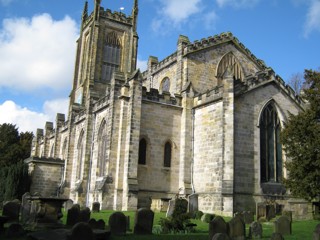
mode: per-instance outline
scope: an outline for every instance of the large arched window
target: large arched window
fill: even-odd
[[[264,109],[261,115],[260,122],[260,145],[261,167],[261,183],[270,182],[281,182],[282,176],[282,147],[280,141],[280,132],[281,128],[280,123],[276,110],[275,106],[271,101]]]
[[[147,147],[147,143],[145,139],[143,138],[142,138],[139,143],[139,155],[138,164],[145,165],[146,163],[146,159]]]
[[[106,175],[107,154],[106,152],[107,150],[107,126],[105,121],[104,120],[100,127],[99,131],[98,140],[98,157],[97,172],[97,176],[101,176],[101,177]]]
[[[116,33],[112,32],[107,35],[103,51],[102,75],[101,77],[103,82],[110,82],[112,75],[114,71],[119,69],[120,68],[121,56],[121,46],[120,41]]]
[[[79,137],[77,147],[78,154],[77,157],[76,177],[77,180],[81,179],[81,176],[83,167],[82,164],[83,166],[84,144],[84,132],[82,131]]]
[[[169,141],[165,143],[164,150],[164,167],[171,167],[171,163],[172,151],[172,145]]]

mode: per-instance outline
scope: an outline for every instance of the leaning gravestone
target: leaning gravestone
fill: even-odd
[[[246,235],[245,227],[245,223],[243,221],[240,217],[233,217],[228,223],[228,228],[229,234],[228,234],[231,239],[244,240]]]
[[[167,210],[166,217],[171,217],[174,211],[176,200],[170,200],[169,203],[168,209]]]
[[[262,238],[262,234],[263,230],[261,223],[257,222],[253,222],[250,224],[249,231],[249,239],[258,239]]]
[[[276,233],[280,233],[282,235],[291,235],[292,231],[291,225],[291,221],[285,216],[280,216],[274,223],[274,232]]]
[[[67,215],[66,225],[69,226],[73,226],[77,223],[79,222],[80,216],[80,209],[79,205],[76,204],[74,205],[68,210]]]
[[[19,222],[20,208],[20,204],[18,202],[14,201],[10,201],[10,202],[5,203],[3,207],[2,215],[8,217],[8,221],[11,222]]]
[[[31,201],[29,199],[31,196],[29,192],[26,192],[22,197],[22,201],[20,210],[21,218],[21,223],[24,224],[28,224],[30,222],[31,218],[30,219],[31,205]]]
[[[87,223],[90,219],[91,212],[89,208],[87,207],[85,208],[81,210],[80,209],[79,218],[79,222],[85,222]]]
[[[227,224],[223,218],[219,216],[216,216],[209,224],[209,240],[211,240],[213,237],[214,236],[219,233],[226,234],[228,233],[228,229]]]
[[[227,234],[223,233],[217,233],[212,237],[213,238],[208,240],[230,240],[229,236]]]
[[[134,225],[134,234],[152,234],[153,223],[154,219],[154,213],[152,210],[141,208],[136,211]]]
[[[94,236],[93,231],[89,225],[88,223],[80,222],[76,224],[72,227],[72,228],[70,236],[67,238],[70,240],[94,240]]]
[[[126,217],[122,212],[115,212],[110,215],[108,224],[110,228],[111,234],[114,235],[125,235],[126,231],[126,226],[127,222]]]

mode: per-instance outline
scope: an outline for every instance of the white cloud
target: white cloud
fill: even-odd
[[[260,0],[216,0],[217,3],[219,7],[232,6],[230,7],[241,8],[247,8],[255,6]]]
[[[53,20],[51,16],[47,14],[35,16],[31,19],[24,18],[10,19],[5,19],[0,30],[0,86],[18,90],[32,91],[47,88],[55,90],[62,89],[71,86],[74,63],[74,59],[78,32],[76,22],[67,16],[63,20],[57,21]]]
[[[309,37],[307,36],[313,31],[320,31],[320,1],[318,0],[312,0],[307,14],[307,17],[305,25],[305,37]]]
[[[211,31],[215,29],[215,26],[218,19],[219,18],[215,11],[212,11],[204,15],[203,20],[204,25],[205,29],[210,30],[211,30]]]
[[[50,121],[55,122],[56,113],[62,113],[66,114],[68,106],[68,99],[57,99],[50,101],[46,101],[43,106],[43,112],[36,112],[24,107],[19,106],[14,102],[10,100],[5,101],[3,104],[0,104],[0,123],[10,123],[14,124],[18,127],[20,132],[31,131],[35,133],[37,128],[44,128],[45,122]]]

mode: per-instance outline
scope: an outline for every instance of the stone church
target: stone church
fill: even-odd
[[[141,72],[137,67],[138,34],[137,30],[138,14],[138,1],[134,0],[131,16],[103,8],[100,0],[94,0],[94,11],[88,15],[88,2],[85,3],[76,54],[73,83],[67,119],[63,114],[57,114],[56,123],[47,122],[44,129],[38,129],[33,142],[31,157],[27,161],[32,179],[31,193],[37,192],[47,196],[64,196],[83,206],[91,207],[93,202],[99,202],[102,209],[134,210],[140,207],[150,207],[155,210],[162,210],[169,200],[177,196],[186,197],[192,194],[197,194],[199,210],[229,216],[240,211],[255,211],[258,204],[271,203],[301,216],[311,211],[309,205],[300,199],[292,198],[282,184],[282,178],[288,175],[283,165],[287,160],[279,140],[279,133],[290,112],[296,114],[304,108],[304,104],[291,88],[268,66],[254,55],[234,36],[229,32],[190,42],[187,36],[180,36],[177,40],[177,50],[160,62],[157,57],[149,56],[147,71]]]

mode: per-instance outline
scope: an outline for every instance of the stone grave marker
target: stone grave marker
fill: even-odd
[[[169,204],[166,214],[166,218],[167,217],[173,216],[172,215],[174,211],[176,200],[171,200],[170,199]]]
[[[273,233],[271,236],[270,240],[284,240],[283,236],[279,233]]]
[[[217,233],[210,239],[208,240],[230,240],[230,238],[227,234],[223,233]]]
[[[73,205],[73,200],[69,199],[64,203],[64,208],[66,212],[68,212],[69,208],[70,210]]]
[[[258,239],[262,238],[263,229],[261,223],[257,222],[253,222],[250,224],[249,231],[249,239]]]
[[[283,210],[282,215],[285,216],[292,222],[292,211],[284,211]]]
[[[154,219],[154,212],[151,210],[143,208],[141,208],[136,211],[134,223],[134,234],[152,234],[153,223]]]
[[[320,224],[318,224],[315,228],[315,229],[313,233],[313,240],[320,240]]]
[[[79,222],[85,222],[87,223],[90,219],[91,212],[89,208],[87,207],[85,208],[81,210],[80,209],[79,218]]]
[[[67,215],[66,225],[69,226],[73,226],[77,223],[79,222],[80,216],[80,209],[79,205],[76,204],[74,205],[68,210]]]
[[[209,224],[209,239],[211,240],[217,233],[221,233],[226,234],[228,233],[228,228],[227,224],[223,218],[219,216],[216,216]]]
[[[256,204],[256,215],[257,219],[255,220],[259,220],[261,218],[266,218],[266,204],[264,202],[260,203],[262,202]]]
[[[188,196],[188,212],[192,213],[198,211],[198,194],[192,194]]]
[[[245,211],[241,214],[243,215],[243,219],[245,223],[246,224],[252,224],[250,223],[254,222],[254,213],[250,211]]]
[[[271,204],[272,205],[267,205],[266,208],[266,218],[268,221],[276,217],[276,211],[275,206]]]
[[[73,226],[71,230],[71,234],[68,237],[69,240],[94,240],[94,236],[93,231],[89,225],[88,223],[80,222]]]
[[[8,221],[11,222],[19,222],[20,208],[20,206],[21,204],[15,201],[9,201],[11,202],[6,202],[3,207],[2,215],[8,217]]]
[[[93,202],[92,207],[92,212],[100,212],[100,203],[98,202]]]
[[[243,220],[239,217],[233,217],[228,223],[228,234],[231,239],[244,240],[245,240],[246,235],[245,224]]]
[[[31,196],[29,192],[26,192],[22,197],[22,201],[20,209],[21,221],[22,225],[27,224],[29,223],[31,219],[30,220],[31,206],[31,201],[29,199]]]
[[[276,233],[280,233],[282,235],[291,235],[292,231],[291,221],[285,216],[280,216],[274,223],[274,232]]]
[[[121,212],[115,212],[110,215],[108,223],[112,235],[125,235],[127,226],[127,219],[125,215]]]

